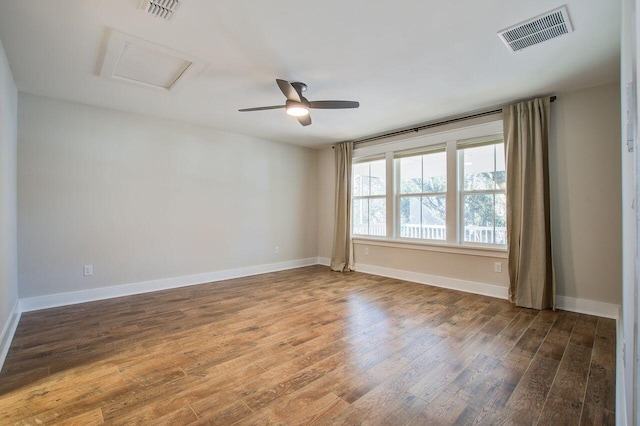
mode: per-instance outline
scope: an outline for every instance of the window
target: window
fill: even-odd
[[[352,219],[352,234],[357,235],[382,236],[386,236],[386,163],[385,159],[380,159],[361,162],[353,164]]]
[[[506,179],[504,145],[502,141],[493,141],[474,146],[460,147],[459,152],[459,160],[462,185],[461,195],[462,217],[462,239],[464,242],[506,245]]]
[[[396,157],[396,167],[399,172],[399,186],[397,190],[398,196],[400,222],[399,237],[404,238],[412,238],[442,240],[446,240],[446,197],[447,187],[446,156],[444,148],[426,153],[401,156]]]
[[[376,237],[386,241],[408,242],[506,248],[506,177],[504,147],[501,121],[493,121],[477,125],[360,148],[354,150],[352,205],[352,236]]]

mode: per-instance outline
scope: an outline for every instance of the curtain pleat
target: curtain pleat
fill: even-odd
[[[507,222],[509,289],[509,299],[518,306],[539,309],[555,308],[555,276],[552,261],[548,150],[550,105],[549,98],[527,101],[508,106],[503,109],[503,114],[507,183]]]
[[[335,145],[334,149],[335,153],[335,180],[336,182],[335,191],[334,237],[332,254],[330,266],[333,271],[339,271],[344,272],[354,270],[353,259],[353,250],[350,231],[351,221],[351,190],[353,145],[352,141]]]

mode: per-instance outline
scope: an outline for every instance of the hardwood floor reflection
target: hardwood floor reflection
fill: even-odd
[[[0,424],[101,424],[287,424],[563,424],[615,424],[615,321],[562,311],[535,311],[513,307],[507,301],[358,273],[332,273],[326,267],[315,266],[245,278],[23,314],[0,378]]]

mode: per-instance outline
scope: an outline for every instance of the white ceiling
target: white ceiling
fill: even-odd
[[[530,97],[559,93],[619,80],[620,0],[396,0],[250,1],[228,0],[183,0],[171,21],[145,14],[137,0],[0,0],[0,35],[19,91],[115,109],[171,118],[224,130],[309,147],[317,147]],[[208,61],[206,69],[175,91],[164,91],[99,76],[109,34],[113,29]],[[509,52],[497,35],[497,31],[558,7],[566,3],[575,32],[514,54]],[[308,100],[339,99],[360,101],[359,110],[312,110],[313,125],[304,128],[282,110],[239,113],[240,108],[283,104],[284,99],[275,82],[275,78],[308,83]]]

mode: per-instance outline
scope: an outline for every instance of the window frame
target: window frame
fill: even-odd
[[[445,126],[426,130],[424,135],[409,137],[394,137],[379,143],[354,148],[353,164],[386,158],[386,214],[387,218],[386,231],[387,235],[383,237],[358,234],[353,234],[353,222],[350,228],[352,238],[355,244],[368,244],[373,243],[384,246],[433,251],[500,257],[506,256],[506,246],[491,244],[463,242],[459,224],[462,223],[460,195],[460,183],[458,161],[458,143],[473,139],[486,138],[495,140],[503,138],[502,119],[493,117],[474,121],[462,127]],[[399,170],[395,163],[395,156],[403,151],[427,152],[436,149],[444,144],[447,161],[446,224],[446,240],[407,238],[400,238],[399,197]]]
[[[504,189],[499,188],[478,190],[464,190],[464,149],[485,146],[491,146],[498,145],[502,142],[504,144],[503,136],[500,134],[500,138],[490,137],[475,138],[471,140],[462,141],[458,141],[456,149],[457,161],[458,183],[457,198],[458,196],[458,215],[459,219],[457,223],[458,228],[459,244],[465,246],[478,247],[494,247],[507,249],[507,244],[502,244],[464,241],[464,235],[465,231],[464,218],[465,213],[464,198],[464,194],[490,194],[494,196],[493,227],[494,241],[496,232],[495,223],[495,195],[502,194],[506,197],[506,183]],[[494,168],[496,164],[497,158],[494,152]]]
[[[388,192],[387,177],[385,173],[385,193],[381,195],[361,195],[357,196],[352,192],[350,203],[353,210],[354,201],[359,200],[364,200],[381,199],[385,201],[385,207],[386,217],[388,217],[387,192]],[[354,216],[352,213],[351,220],[350,230],[352,238],[359,238],[363,237],[370,238],[387,238],[389,233],[388,230],[388,226],[385,226],[385,235],[361,234],[354,234],[353,232],[354,222],[353,224]],[[386,160],[385,156],[378,156],[359,159],[353,159],[352,164],[352,180],[354,175],[353,168],[356,164],[369,163],[384,160],[386,165]],[[369,180],[369,194],[371,194],[371,180]],[[370,230],[370,222],[368,219],[367,224],[367,229]],[[369,164],[369,178],[371,175],[371,167]],[[368,204],[367,212],[369,212],[369,201]]]
[[[421,242],[442,243],[447,241],[447,229],[446,220],[448,208],[446,200],[448,194],[449,186],[446,144],[436,144],[423,149],[415,150],[393,151],[394,183],[394,199],[395,211],[398,212],[398,216],[394,218],[395,226],[395,234],[398,240],[404,240]],[[420,232],[421,237],[415,238],[402,236],[402,223],[399,214],[401,207],[401,202],[402,198],[410,198],[414,197],[418,198],[422,201],[422,197],[435,197],[438,196],[445,196],[445,223],[444,227],[445,235],[445,239],[426,238],[422,237],[423,229],[421,225]],[[407,158],[428,155],[438,153],[445,153],[445,179],[446,177],[445,191],[441,192],[424,192],[424,180],[421,181],[422,192],[416,193],[402,193],[401,190],[401,170],[400,162],[403,158]],[[422,160],[421,167],[421,179],[424,179],[424,163]],[[421,219],[420,223],[422,224],[423,207],[421,204]]]

